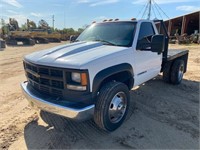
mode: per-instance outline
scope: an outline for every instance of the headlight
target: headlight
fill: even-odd
[[[73,72],[71,75],[72,82],[73,81],[79,83],[81,83],[81,74],[79,73]]]
[[[83,91],[87,90],[88,82],[88,77],[87,73],[83,72],[84,73],[72,72],[68,74],[69,76],[67,78],[67,88],[72,90]]]

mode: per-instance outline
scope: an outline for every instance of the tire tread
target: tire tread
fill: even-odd
[[[171,81],[171,73],[170,75],[171,71],[171,63],[167,63],[164,65],[163,74],[163,79],[166,83],[170,83]]]

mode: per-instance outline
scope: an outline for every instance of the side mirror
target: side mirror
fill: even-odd
[[[164,50],[165,36],[163,35],[154,35],[153,37],[152,35],[151,44],[151,51],[153,52],[162,53]]]
[[[138,41],[136,48],[137,50],[146,51],[151,51],[151,43],[150,39],[151,41],[151,36],[146,36],[144,37]]]

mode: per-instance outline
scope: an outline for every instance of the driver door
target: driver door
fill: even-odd
[[[135,71],[135,85],[138,85],[143,83],[153,78],[159,74],[161,67],[162,59],[162,55],[155,52],[147,51],[146,51],[143,49],[138,49],[136,45],[136,49],[134,54],[135,68],[134,73]],[[140,30],[139,31],[137,45],[140,40],[146,40],[146,41],[150,46],[151,38],[154,34],[155,36],[155,32],[151,22],[142,22],[140,26]]]

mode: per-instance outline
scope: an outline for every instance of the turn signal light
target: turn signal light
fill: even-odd
[[[85,73],[81,73],[81,84],[82,86],[86,86],[88,83],[87,78],[87,74]]]

